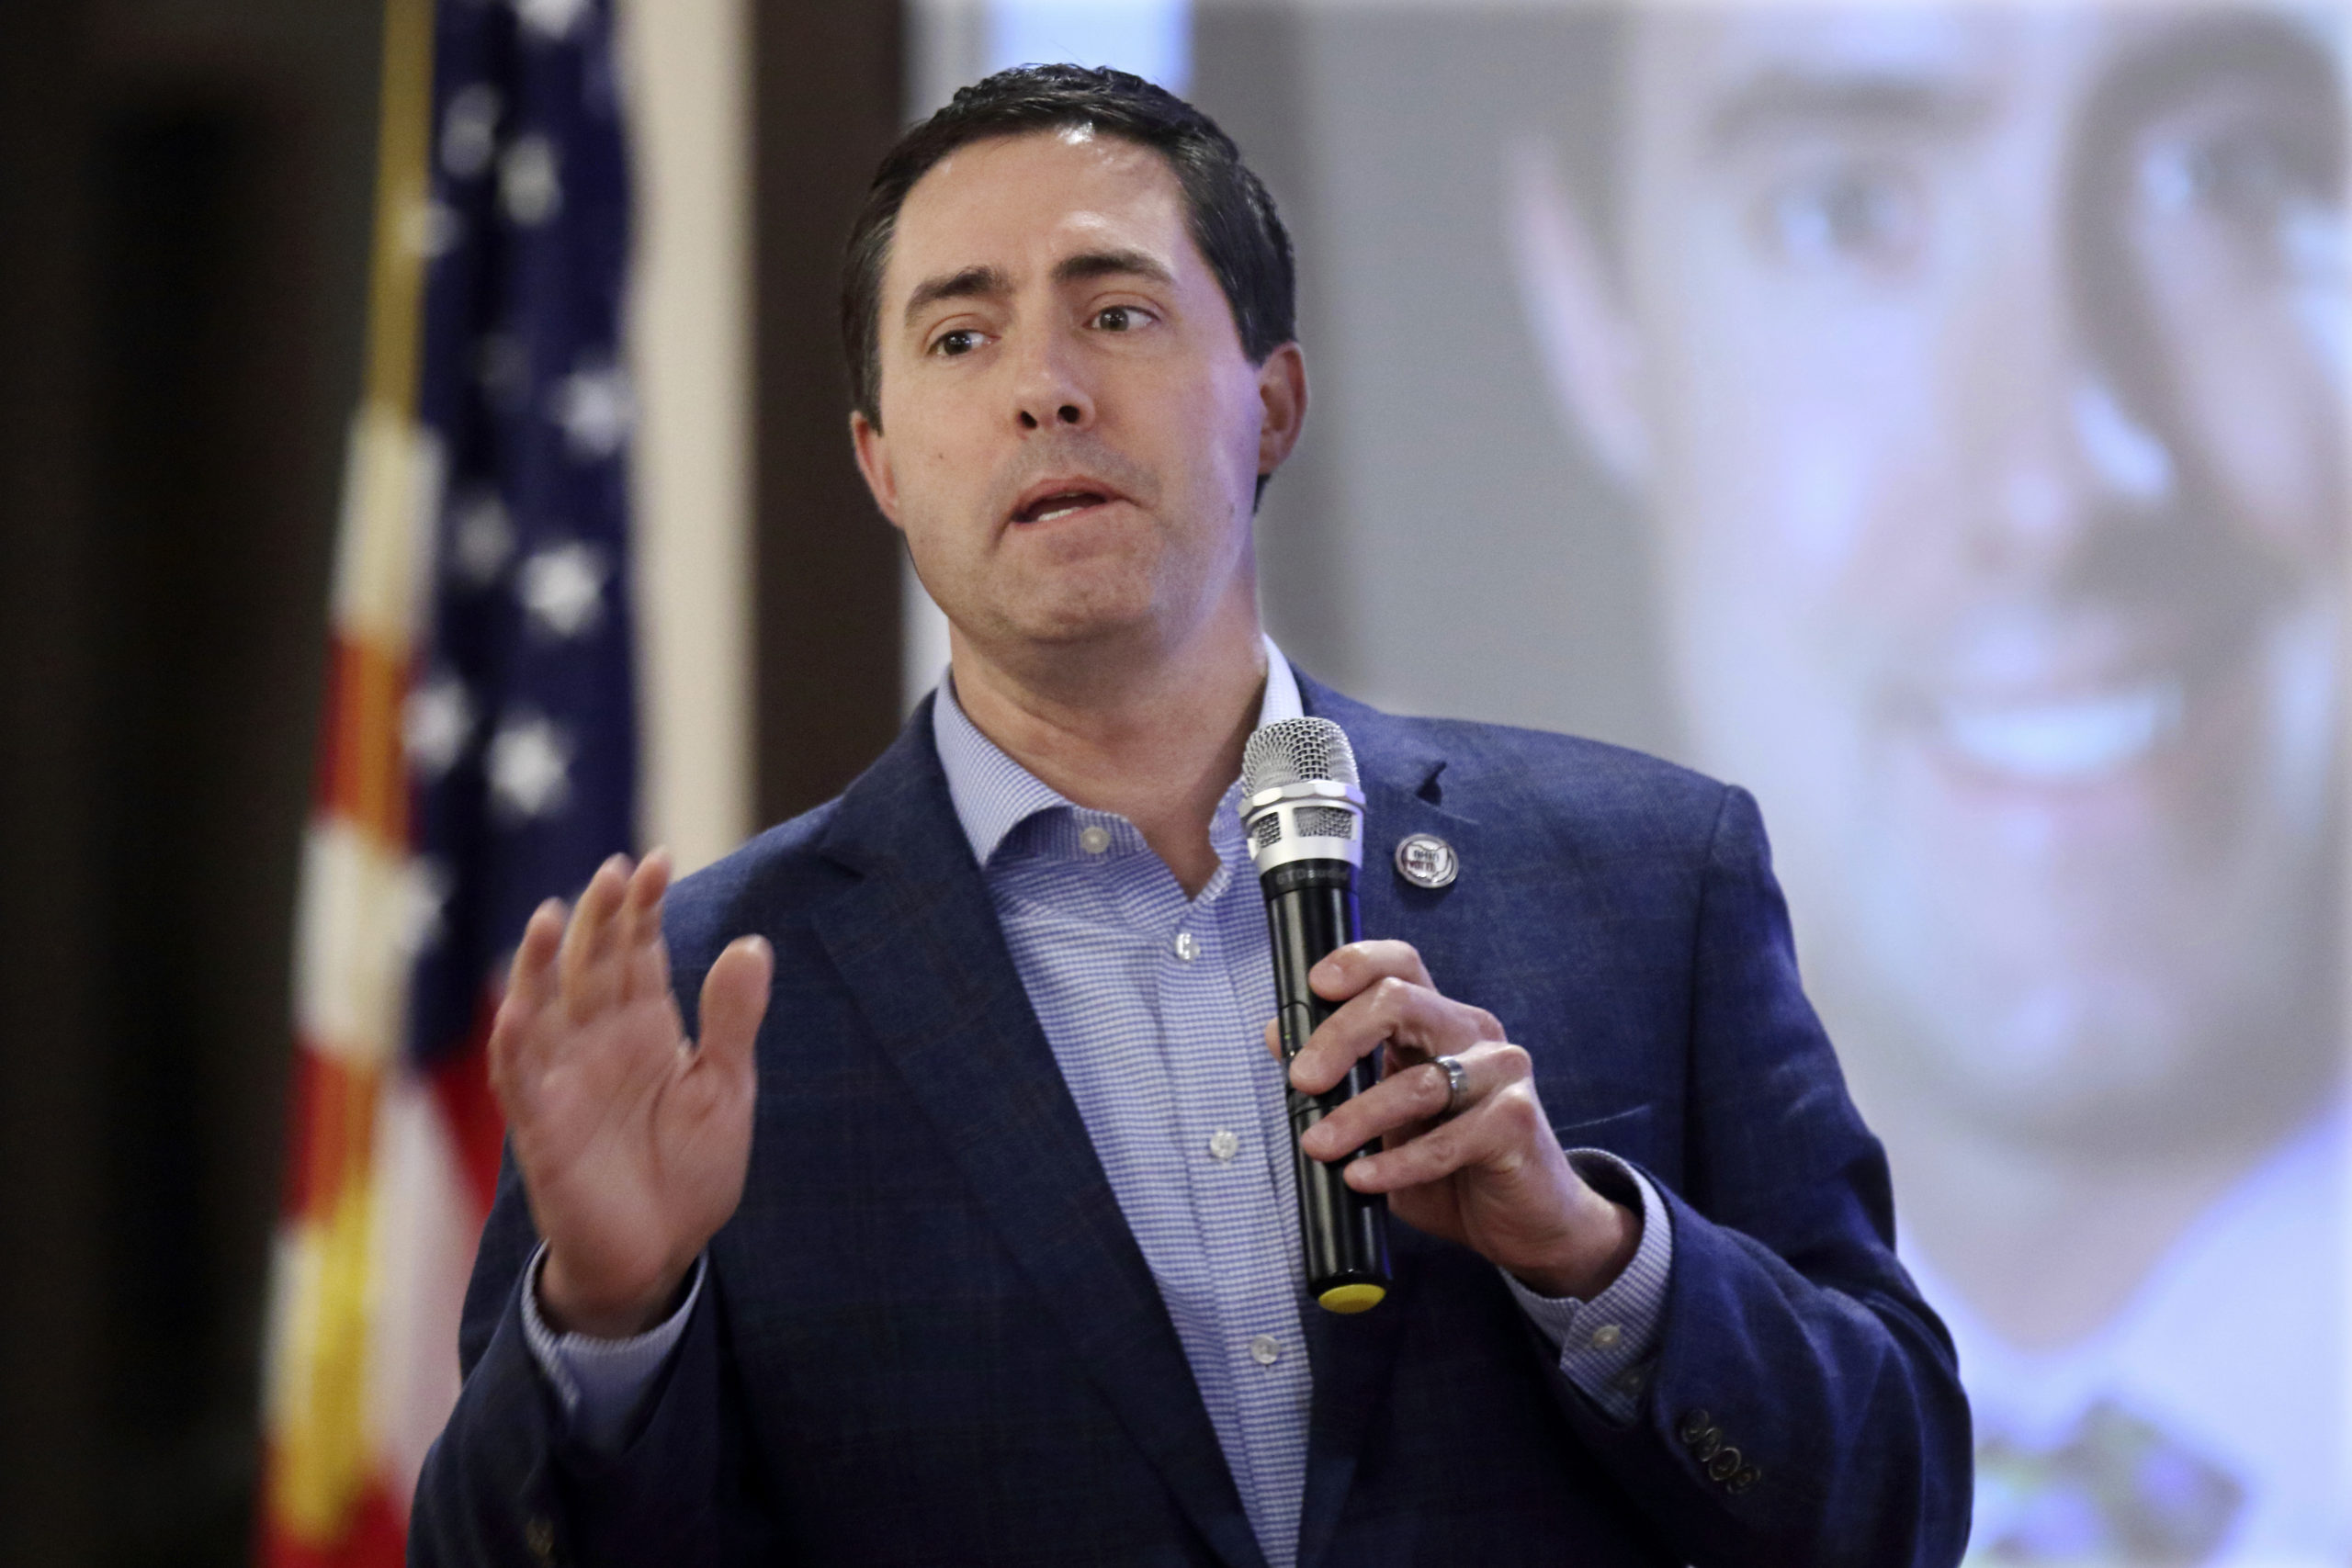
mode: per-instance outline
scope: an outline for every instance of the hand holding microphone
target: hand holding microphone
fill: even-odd
[[[1358,941],[1351,874],[1362,863],[1363,801],[1352,751],[1338,725],[1312,717],[1264,727],[1245,751],[1243,809],[1273,931],[1279,1016],[1267,1026],[1268,1047],[1288,1064],[1310,1292],[1323,1298],[1318,1252],[1347,1258],[1369,1213],[1385,1291],[1387,1253],[1375,1203],[1382,1201],[1410,1226],[1474,1249],[1543,1295],[1590,1299],[1621,1273],[1640,1245],[1641,1217],[1596,1193],[1571,1168],[1538,1098],[1527,1052],[1509,1043],[1493,1014],[1442,995],[1414,947],[1400,941]]]

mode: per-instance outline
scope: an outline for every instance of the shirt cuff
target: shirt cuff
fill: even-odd
[[[1570,1150],[1567,1158],[1581,1178],[1607,1198],[1632,1206],[1637,1193],[1644,1230],[1634,1257],[1614,1281],[1589,1302],[1540,1295],[1505,1270],[1503,1278],[1529,1320],[1558,1353],[1560,1372],[1614,1421],[1631,1423],[1648,1381],[1672,1260],[1671,1215],[1648,1179],[1626,1162],[1603,1150]]]
[[[667,1319],[643,1334],[616,1340],[572,1333],[557,1334],[546,1321],[538,1303],[538,1282],[547,1250],[544,1241],[527,1265],[522,1300],[523,1328],[531,1355],[555,1391],[572,1436],[594,1452],[617,1454],[646,1392],[665,1364],[682,1336],[702,1286],[707,1261],[697,1258],[683,1303]]]

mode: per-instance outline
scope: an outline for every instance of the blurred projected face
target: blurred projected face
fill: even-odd
[[[1666,15],[1637,28],[1627,62],[1621,250],[1630,340],[1615,369],[1586,367],[1584,404],[1658,513],[1677,678],[1704,762],[1757,788],[1772,818],[1817,986],[1873,1098],[1892,1087],[2010,1130],[2095,1141],[2282,1112],[2263,1092],[2307,1093],[2335,1048],[2330,1024],[2344,292],[2344,133],[2333,54],[2293,19],[2256,11],[1990,7]]]

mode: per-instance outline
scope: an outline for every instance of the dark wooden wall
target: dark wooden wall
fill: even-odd
[[[15,1564],[226,1563],[244,1557],[255,1456],[256,1373],[282,1127],[292,904],[318,701],[326,574],[356,356],[378,25],[373,0],[51,0],[6,8],[0,67],[0,853],[13,873],[0,931],[0,1562]]]
[[[898,536],[876,512],[853,463],[847,433],[848,390],[837,325],[838,262],[842,241],[873,170],[899,130],[904,71],[899,0],[755,0],[756,95],[757,398],[755,500],[758,568],[757,802],[763,821],[778,821],[835,795],[896,735],[900,694]]]
[[[87,215],[78,137],[58,132],[88,116],[83,17],[64,8],[33,6],[14,17],[0,45],[0,854],[12,891],[0,898],[0,1562],[58,1562],[91,1538],[96,1504],[89,1483],[98,1434],[89,1387],[97,1360],[97,1111],[95,1077],[78,1058],[90,1049],[96,986],[90,968],[95,890],[85,871],[98,831],[89,803],[93,649],[86,629],[89,502],[82,457],[87,444]]]
[[[257,1450],[259,1348],[284,1122],[294,897],[318,712],[329,564],[359,365],[375,125],[379,0],[15,0],[0,8],[0,1565],[225,1565],[247,1561]],[[757,0],[758,801],[772,820],[833,793],[896,732],[899,702],[896,547],[850,465],[833,309],[833,261],[856,193],[897,126],[901,74],[897,0]]]

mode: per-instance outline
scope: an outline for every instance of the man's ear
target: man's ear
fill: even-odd
[[[1273,474],[1295,447],[1303,425],[1309,399],[1303,351],[1295,341],[1274,349],[1256,372],[1263,412],[1258,468],[1261,477]]]
[[[890,465],[887,439],[879,426],[860,411],[852,412],[850,424],[854,449],[858,467],[878,508],[894,527],[902,527],[899,519],[894,473]]]
[[[1570,435],[1583,442],[1617,482],[1630,491],[1641,492],[1652,478],[1652,443],[1645,384],[1646,370],[1637,331],[1611,280],[1592,226],[1570,197],[1550,142],[1531,137],[1513,141],[1505,156],[1506,227],[1528,321]]]

